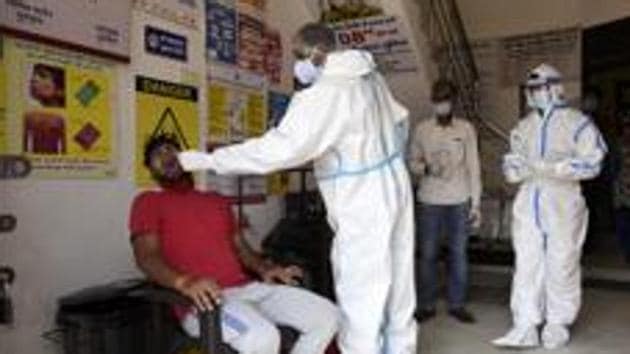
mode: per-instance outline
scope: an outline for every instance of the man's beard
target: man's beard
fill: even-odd
[[[193,180],[192,174],[188,172],[182,172],[175,176],[168,176],[164,174],[160,174],[154,173],[153,177],[159,185],[165,188],[190,186],[194,185]]]

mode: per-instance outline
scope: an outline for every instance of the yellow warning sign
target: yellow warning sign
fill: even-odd
[[[148,170],[143,164],[144,147],[151,137],[166,133],[175,136],[183,148],[187,149],[198,148],[199,140],[198,92],[196,87],[178,84],[150,78],[139,76],[136,79],[136,144],[135,169],[136,183],[140,186],[149,186],[154,184]]]
[[[0,77],[0,86],[4,87],[4,104],[0,101],[0,106],[5,106],[5,119],[0,119],[0,148],[9,153],[26,155],[33,165],[33,177],[54,179],[85,178],[110,178],[116,175],[115,147],[116,143],[114,113],[117,107],[116,82],[117,77],[115,64],[101,59],[39,44],[4,37],[3,53],[4,72]]]

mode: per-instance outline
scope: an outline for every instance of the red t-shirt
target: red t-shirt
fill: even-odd
[[[239,260],[234,247],[233,240],[235,229],[235,222],[229,201],[225,198],[213,193],[200,192],[193,189],[169,190],[142,193],[135,198],[131,211],[129,226],[131,234],[137,237],[149,233],[158,235],[163,256],[168,265],[177,271],[194,276],[212,278],[222,287],[240,286],[250,280]]]

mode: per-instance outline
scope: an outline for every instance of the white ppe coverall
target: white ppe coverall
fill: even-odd
[[[341,312],[341,328],[338,338],[340,349],[345,354],[416,354],[415,295],[413,269],[414,232],[412,188],[402,154],[408,134],[408,111],[394,99],[369,53],[356,50],[329,53],[321,75],[311,87],[295,94],[280,125],[260,137],[206,154],[187,152],[180,155],[181,164],[186,170],[210,169],[220,174],[263,174],[300,165],[313,159],[318,184],[327,208],[329,222],[335,233],[331,254],[336,293]]]
[[[503,169],[509,183],[521,183],[513,208],[513,221],[512,225],[513,245],[516,255],[515,272],[512,285],[511,306],[515,326],[519,328],[530,328],[544,322],[554,325],[567,326],[575,320],[581,304],[581,279],[580,258],[587,229],[588,211],[581,193],[580,181],[598,176],[607,149],[598,130],[588,117],[573,109],[559,105],[551,105],[542,117],[539,110],[534,110],[520,122],[511,134],[511,151],[505,157]]]

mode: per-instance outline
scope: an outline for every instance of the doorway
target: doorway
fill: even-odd
[[[615,232],[615,187],[619,173],[619,136],[622,118],[626,115],[630,115],[630,17],[616,21],[584,29],[582,39],[582,98],[583,109],[590,115],[601,131],[609,147],[609,151],[602,172],[598,178],[583,183],[584,194],[590,210],[589,230],[584,249],[584,265],[595,267],[630,269],[629,259],[624,255],[620,241]]]

